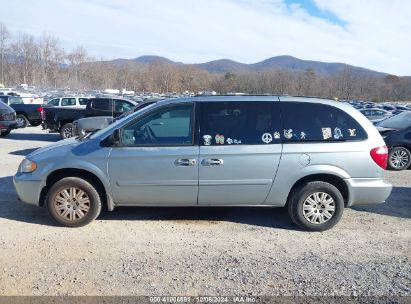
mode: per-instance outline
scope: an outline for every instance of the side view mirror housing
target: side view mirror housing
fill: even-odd
[[[113,133],[101,142],[101,145],[105,147],[108,147],[117,146],[120,144],[121,136],[121,129],[115,129]]]

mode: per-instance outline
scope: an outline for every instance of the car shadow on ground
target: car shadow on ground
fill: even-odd
[[[40,141],[55,142],[61,140],[60,134],[56,133],[47,133],[45,130],[44,133],[32,133],[34,134],[26,133],[16,133],[12,131],[5,139],[12,140],[36,141]]]
[[[255,226],[291,230],[299,229],[290,221],[286,208],[250,207],[135,207],[123,207],[117,208],[112,212],[103,212],[98,219],[103,220],[111,220],[144,221],[148,220],[169,221],[194,224],[225,222],[233,222]],[[13,186],[12,177],[0,177],[0,218],[16,221],[44,225],[53,225],[53,222],[48,217],[44,209],[19,202]],[[362,206],[352,207],[357,211],[374,213],[407,218],[411,218],[410,200],[411,194],[411,188],[397,188],[394,189],[387,203],[379,205]]]
[[[105,212],[98,218],[104,220],[127,220],[131,221],[138,220],[146,220],[170,221],[183,224],[185,223],[196,224],[214,224],[220,222],[231,222],[256,226],[290,230],[294,230],[298,229],[291,221],[285,208],[253,207],[210,207],[121,207],[117,208],[112,212]]]
[[[355,210],[359,211],[379,214],[409,219],[411,218],[411,187],[394,187],[392,192],[390,196],[385,203],[381,204],[369,205],[355,206],[351,208]]]

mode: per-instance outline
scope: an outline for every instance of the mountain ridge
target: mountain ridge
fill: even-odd
[[[344,63],[334,62],[326,62],[300,59],[292,56],[286,55],[274,56],[258,62],[249,64],[239,62],[229,59],[220,59],[202,63],[184,63],[170,60],[169,58],[153,55],[145,55],[130,59],[117,59],[109,61],[117,65],[122,65],[130,63],[136,63],[142,65],[149,65],[157,62],[164,64],[178,66],[186,66],[195,67],[213,74],[237,73],[258,72],[265,72],[273,70],[285,70],[299,72],[309,69],[313,69],[316,74],[325,75],[335,75],[348,68],[352,69],[353,72],[360,76],[384,77],[390,74]]]

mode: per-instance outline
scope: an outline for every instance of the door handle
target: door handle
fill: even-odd
[[[203,159],[201,163],[204,166],[219,166],[224,164],[223,159]]]
[[[196,164],[196,160],[194,159],[179,159],[175,160],[174,164],[177,166],[195,166]]]

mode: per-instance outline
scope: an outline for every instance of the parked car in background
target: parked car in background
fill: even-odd
[[[368,118],[371,122],[376,123],[385,119],[394,115],[388,111],[382,109],[376,108],[365,108],[359,110],[362,114]]]
[[[89,100],[85,108],[71,108],[48,106],[44,106],[43,121],[43,127],[53,132],[59,132],[63,139],[72,137],[72,125],[73,121],[86,117],[105,116],[117,117],[126,112],[136,105],[136,103],[132,101],[124,99],[106,98],[94,98]]]
[[[22,162],[13,181],[20,199],[26,203],[46,207],[50,216],[60,225],[74,227],[86,225],[98,216],[103,206],[110,210],[120,206],[258,206],[287,207],[292,221],[302,229],[320,231],[333,227],[341,218],[344,208],[359,204],[383,203],[390,194],[392,186],[383,180],[388,154],[384,141],[374,126],[362,115],[350,106],[323,99],[282,96],[207,96],[164,100],[120,119],[106,128],[84,138],[72,138],[32,152]]]
[[[56,97],[58,98],[54,98],[48,102],[47,101],[47,105],[51,106],[60,107],[74,107],[85,108],[90,98],[82,97]]]
[[[3,137],[8,135],[11,131],[12,130],[17,128],[16,114],[15,111],[11,107],[4,103],[0,102],[0,137]]]
[[[22,98],[18,96],[0,95],[0,101],[8,105],[15,110],[17,123],[19,128],[24,128],[29,125],[35,126],[39,126],[42,121],[41,113],[43,109],[42,105],[36,104],[25,104],[22,99]]]
[[[90,117],[79,119],[73,122],[72,129],[73,135],[74,137],[79,136],[85,136],[89,133],[98,130],[103,129],[112,123],[112,122],[138,111],[150,105],[155,103],[157,101],[148,101],[140,103],[121,115],[115,118],[111,116]]]
[[[389,149],[388,167],[393,170],[404,170],[409,168],[411,163],[411,111],[407,111],[387,119],[376,124],[378,130],[384,139],[385,142]]]

